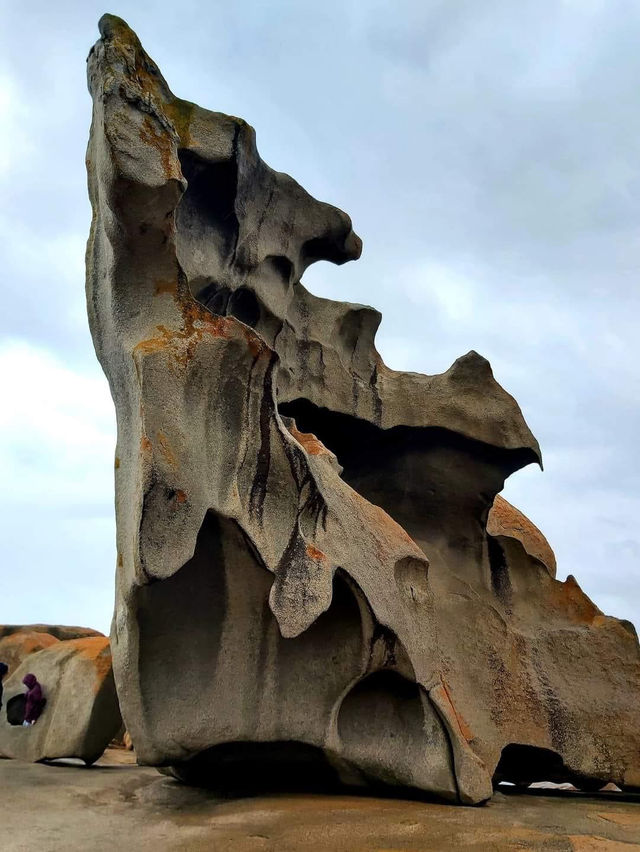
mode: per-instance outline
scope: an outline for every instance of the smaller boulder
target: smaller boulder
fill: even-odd
[[[60,640],[48,632],[28,631],[17,631],[0,638],[0,660],[8,665],[8,677],[16,670],[27,656],[57,644]]]
[[[0,640],[16,633],[47,633],[62,641],[79,638],[94,637],[99,636],[103,638],[104,634],[91,628],[65,625],[35,624],[26,625],[14,624],[9,625],[0,625]]]
[[[50,759],[76,757],[90,764],[97,760],[122,725],[113,674],[109,641],[105,636],[89,637],[55,642],[42,650],[29,655],[4,682],[4,703],[0,713],[0,756],[35,762]],[[46,703],[43,713],[33,726],[22,727],[25,688],[22,681],[27,673],[33,673],[42,687]]]

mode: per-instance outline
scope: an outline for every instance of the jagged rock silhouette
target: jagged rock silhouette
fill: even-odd
[[[357,259],[362,247],[346,214],[309,196],[292,178],[268,168],[257,152],[254,130],[245,122],[176,98],[130,28],[117,17],[105,15],[87,67],[94,114],[87,159],[93,218],[87,253],[87,304],[96,352],[110,383],[119,422],[115,470],[118,562],[112,649],[120,704],[140,762],[167,767],[184,780],[221,782],[264,765],[286,785],[305,777],[413,787],[467,804],[488,799],[495,778],[640,785],[640,651],[632,626],[601,614],[573,579],[557,582],[553,554],[541,533],[509,504],[499,503],[487,528],[490,510],[508,475],[541,457],[516,401],[496,383],[488,361],[471,351],[442,375],[426,376],[387,369],[374,346],[380,314],[368,307],[315,298],[300,282],[305,268],[319,259],[339,263]]]

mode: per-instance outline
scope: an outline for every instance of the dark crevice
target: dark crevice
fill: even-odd
[[[302,247],[302,257],[304,265],[307,266],[319,260],[327,260],[336,264],[342,264],[350,258],[345,257],[345,253],[344,248],[339,247],[335,237],[318,237],[307,240]]]
[[[13,726],[21,726],[24,720],[26,704],[26,694],[17,694],[7,701],[6,709],[7,719],[8,723]]]
[[[560,754],[550,749],[517,743],[511,743],[502,750],[501,757],[494,774],[493,780],[494,786],[502,782],[509,782],[519,787],[525,787],[535,782],[570,783],[584,791],[594,791],[600,789],[606,782],[605,780],[592,778],[570,770],[565,764]]]
[[[508,450],[492,446],[443,428],[400,425],[384,429],[366,420],[317,406],[302,397],[292,401],[280,403],[278,409],[280,414],[294,419],[300,431],[313,433],[334,453],[345,470],[345,478],[349,478],[347,470],[354,471],[371,465],[372,453],[393,451],[394,446],[405,449],[427,449],[436,445],[459,449],[493,463],[510,472],[535,461],[534,453],[527,448]]]
[[[534,460],[531,450],[504,450],[465,437],[443,428],[399,426],[383,429],[366,420],[316,406],[304,398],[279,404],[279,414],[292,418],[301,432],[312,433],[335,455],[343,469],[342,478],[368,501],[381,507],[418,542],[431,535],[441,536],[444,529],[448,531],[449,545],[457,549],[474,548],[474,558],[480,558],[486,518],[495,496],[504,486],[504,480],[515,470]],[[507,577],[499,588],[506,593]]]
[[[187,189],[176,211],[178,227],[183,226],[188,229],[193,221],[200,219],[214,227],[222,239],[221,254],[227,258],[232,258],[238,240],[239,224],[235,211],[238,173],[236,158],[216,163],[207,162],[192,151],[181,149],[179,155],[182,172],[188,183]]]
[[[260,268],[267,267],[271,268],[277,276],[281,278],[288,283],[290,282],[293,275],[293,265],[289,258],[282,255],[269,255],[264,260]]]
[[[274,741],[270,742],[228,742],[209,748],[185,763],[171,766],[171,772],[176,778],[187,783],[214,789],[224,796],[252,795],[268,792],[334,792],[339,786],[338,776],[320,748],[302,742],[290,741]]]
[[[263,508],[267,490],[271,457],[271,421],[272,411],[271,406],[266,403],[273,398],[273,375],[275,364],[273,357],[264,375],[264,389],[263,400],[260,410],[260,447],[258,452],[255,475],[250,494],[249,506],[251,514],[257,517],[260,523],[262,522]]]
[[[227,313],[250,327],[255,328],[260,318],[261,313],[258,299],[253,291],[245,287],[241,287],[232,292],[228,300]]]
[[[199,290],[195,297],[197,301],[213,313],[222,316],[226,315],[229,299],[231,292],[230,288],[212,281]]]
[[[488,553],[491,576],[491,584],[494,594],[508,607],[510,606],[512,597],[512,589],[508,566],[504,552],[499,542],[492,535],[487,535]]]
[[[222,316],[233,316],[241,322],[253,328],[257,326],[261,317],[261,308],[257,297],[253,291],[247,287],[240,287],[234,290],[227,286],[211,281],[199,290],[195,296],[196,300],[214,314]]]

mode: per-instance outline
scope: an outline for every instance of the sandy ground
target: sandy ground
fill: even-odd
[[[570,794],[506,795],[498,792],[488,805],[476,809],[431,803],[350,796],[294,795],[222,800],[204,790],[186,787],[148,768],[135,766],[131,752],[109,750],[97,765],[89,769],[76,765],[38,765],[0,759],[0,848],[5,852],[72,852],[125,850],[243,852],[288,852],[330,850],[334,852],[376,852],[474,850],[551,850],[558,852],[627,852],[640,849],[640,803],[617,800],[614,793],[599,798]]]

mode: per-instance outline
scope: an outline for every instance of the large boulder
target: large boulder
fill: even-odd
[[[292,178],[269,168],[258,155],[253,129],[243,121],[176,98],[133,32],[117,17],[106,15],[87,65],[94,113],[86,161],[93,217],[87,252],[87,305],[95,350],[109,380],[118,420],[115,478],[117,527],[117,588],[112,634],[114,668],[124,718],[141,762],[168,767],[185,780],[242,777],[242,766],[275,765],[293,787],[293,772],[334,774],[351,783],[414,786],[465,803],[488,799],[495,778],[629,783],[640,767],[640,647],[629,626],[601,614],[572,578],[558,583],[550,554],[523,521],[494,512],[495,525],[487,529],[489,512],[508,475],[541,457],[516,401],[495,381],[488,361],[471,351],[440,376],[396,372],[386,367],[373,345],[380,314],[372,308],[316,298],[300,282],[305,269],[318,259],[341,263],[358,258],[362,247],[346,214],[312,198]]]
[[[55,640],[49,647],[29,655],[4,683],[3,707],[0,712],[0,756],[32,761],[69,757],[79,758],[90,764],[100,756],[122,724],[114,682],[109,639],[97,636],[63,641]],[[21,681],[27,673],[34,673],[43,688],[46,705],[41,716],[32,727],[22,727],[24,685]]]

